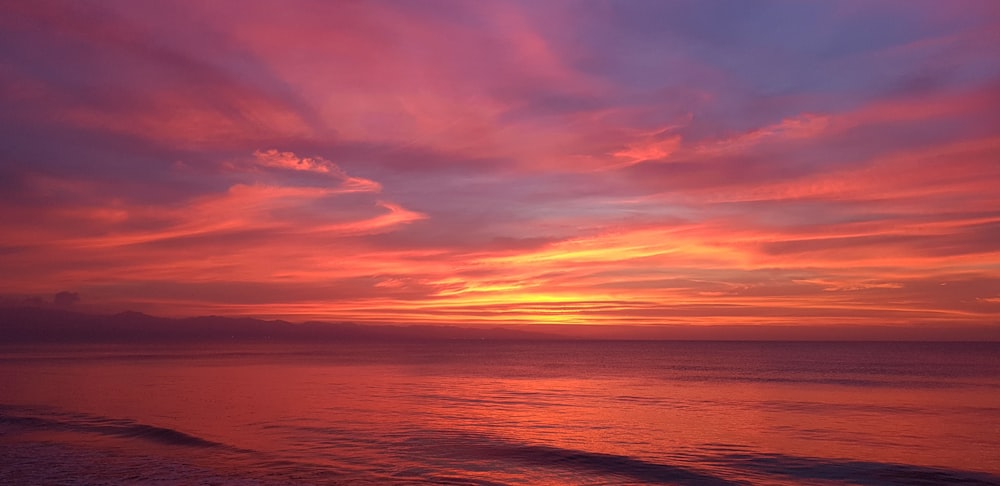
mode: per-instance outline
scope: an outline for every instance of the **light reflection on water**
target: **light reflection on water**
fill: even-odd
[[[140,347],[60,347],[4,350],[0,355],[0,442],[1,474],[90,476],[95,482],[147,478],[200,482],[415,482],[469,484],[601,484],[640,483],[717,484],[818,482],[882,484],[995,483],[1000,475],[1000,346],[995,344],[546,342],[496,343],[478,341],[401,344],[345,344],[321,346]],[[98,471],[80,470],[91,452],[100,451],[108,465]],[[131,463],[156,464],[146,470]]]

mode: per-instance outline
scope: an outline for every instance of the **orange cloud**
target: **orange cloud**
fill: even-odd
[[[444,10],[421,4],[370,3],[310,4],[308,8],[223,2],[172,4],[170,16],[137,1],[94,7],[19,3],[0,18],[11,47],[0,51],[0,122],[6,135],[0,173],[0,294],[78,289],[84,301],[175,314],[222,313],[371,322],[614,324],[916,324],[953,322],[987,325],[996,321],[1000,254],[998,95],[991,12],[954,11],[947,21],[928,11],[919,27],[902,18],[890,36],[875,32],[865,43],[841,45],[813,32],[835,32],[839,23],[804,29],[794,39],[768,35],[746,37],[732,19],[703,17],[663,5],[673,15],[651,14],[649,5],[457,3]]]

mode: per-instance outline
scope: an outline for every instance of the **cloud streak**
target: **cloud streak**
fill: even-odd
[[[129,308],[172,315],[227,313],[299,319],[437,323],[697,325],[997,325],[1000,312],[1000,164],[1000,64],[993,52],[1000,13],[990,2],[969,1],[946,12],[933,2],[810,5],[764,2],[737,14],[712,2],[553,3],[375,2],[333,6],[303,0],[281,8],[258,2],[175,2],[165,7],[118,1],[89,6],[54,1],[0,6],[0,138],[0,262],[2,295],[46,295],[72,288],[84,304],[110,310]]]

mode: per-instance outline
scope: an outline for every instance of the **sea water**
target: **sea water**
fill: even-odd
[[[1000,484],[1000,343],[554,342],[440,341],[413,343],[264,344],[84,345],[0,347],[0,484],[683,484]]]

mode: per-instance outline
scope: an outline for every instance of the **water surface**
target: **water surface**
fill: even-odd
[[[990,343],[505,342],[443,341],[402,344],[98,346],[4,347],[0,353],[0,482],[130,484],[141,480],[185,484],[637,484],[1000,484],[1000,344]]]

